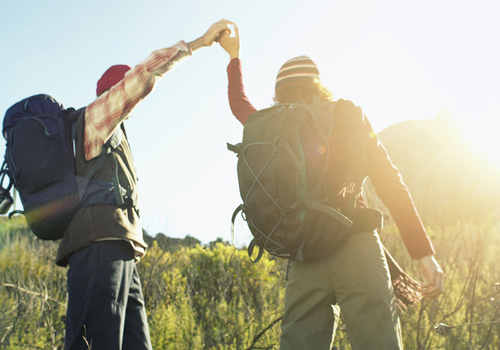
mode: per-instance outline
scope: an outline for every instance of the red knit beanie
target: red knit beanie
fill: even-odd
[[[104,92],[109,89],[120,81],[124,78],[126,72],[132,68],[127,65],[113,65],[107,70],[105,72],[99,80],[98,79],[96,92],[97,96],[101,95]]]

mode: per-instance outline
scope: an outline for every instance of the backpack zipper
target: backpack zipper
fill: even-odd
[[[51,135],[49,130],[45,123],[39,118],[37,117],[30,117],[25,119],[26,120],[33,119],[40,123],[42,126],[44,130],[44,134],[48,137],[52,136]],[[43,115],[49,117],[50,117],[54,119],[58,119],[50,115]]]

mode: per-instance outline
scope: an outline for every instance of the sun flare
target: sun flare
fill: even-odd
[[[493,163],[496,167],[500,167],[500,116],[496,117],[486,118],[477,118],[465,124],[465,132],[471,142],[471,146],[476,148],[480,154],[482,156]]]

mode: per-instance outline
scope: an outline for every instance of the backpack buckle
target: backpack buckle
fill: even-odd
[[[300,202],[296,202],[292,205],[281,209],[281,212],[284,217],[291,217],[297,210],[301,210],[302,208]]]

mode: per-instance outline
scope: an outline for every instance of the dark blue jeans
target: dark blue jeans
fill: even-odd
[[[101,241],[93,244],[73,254],[69,259],[68,282],[68,292],[69,296],[67,314],[65,346],[65,350],[133,350],[152,349],[147,322],[143,295],[139,276],[134,261],[134,252],[132,246],[127,241]]]

